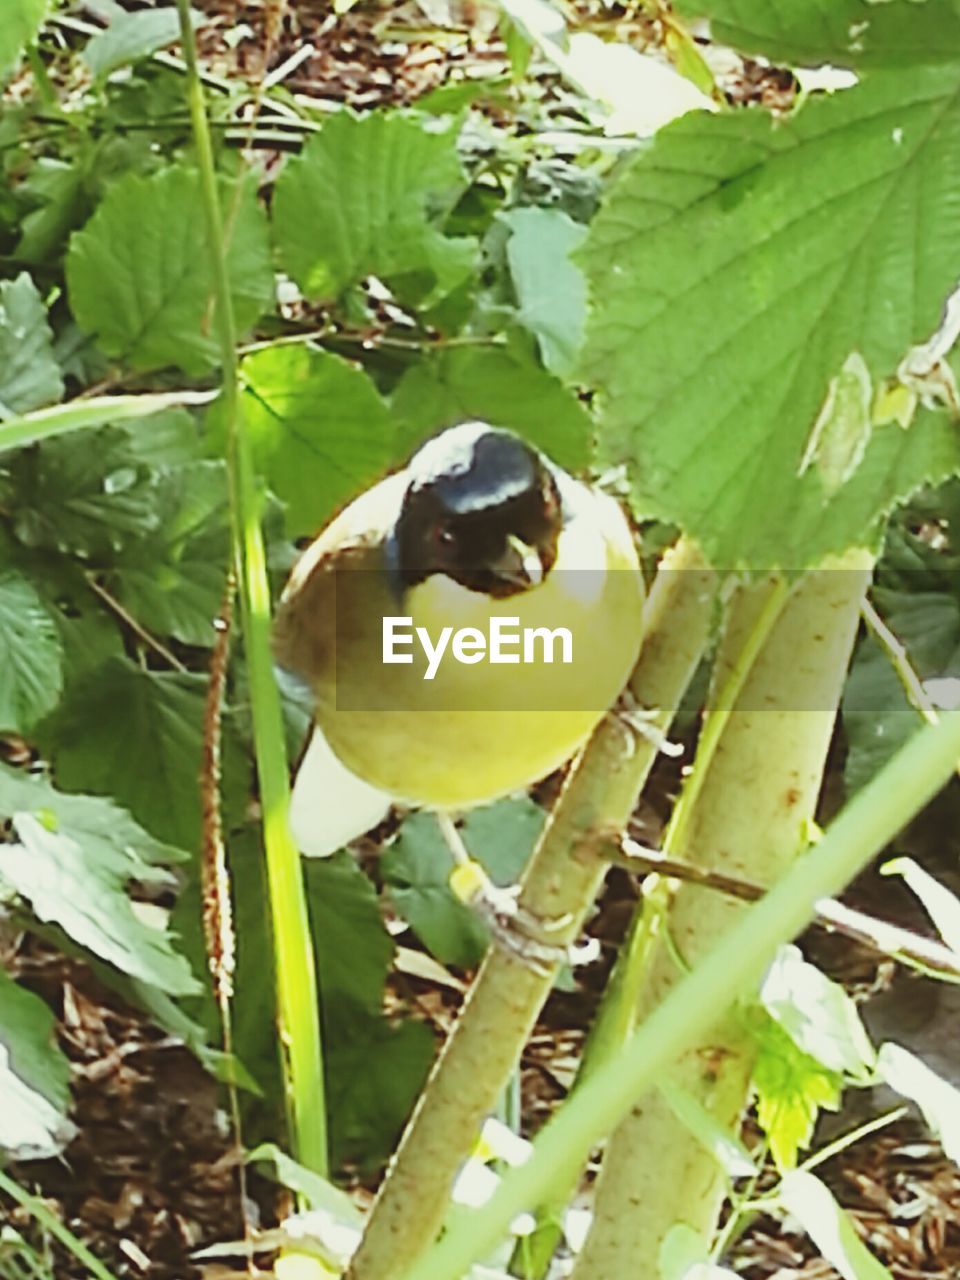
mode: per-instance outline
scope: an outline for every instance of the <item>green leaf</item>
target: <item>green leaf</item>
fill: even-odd
[[[366,1168],[385,1158],[393,1149],[425,1079],[434,1053],[434,1038],[426,1024],[409,1021],[392,1028],[384,1019],[365,1019],[360,1014],[353,1019],[349,1032],[327,1044],[328,1093],[327,1098],[333,1163],[362,1159]]]
[[[801,1224],[825,1258],[845,1280],[893,1280],[890,1272],[863,1244],[848,1216],[836,1201],[827,1186],[807,1171],[794,1171],[785,1176],[779,1188],[779,1197],[784,1206]]]
[[[759,1123],[767,1135],[777,1169],[782,1171],[795,1167],[798,1151],[809,1144],[820,1108],[838,1110],[842,1087],[842,1077],[799,1049],[792,1038],[774,1021],[766,1019],[758,1030],[759,1053],[753,1069],[753,1084],[757,1094],[757,1110]]]
[[[451,868],[450,855],[431,814],[414,814],[404,822],[397,840],[381,858],[380,869],[392,903],[398,913],[410,926],[430,953],[443,964],[467,968],[476,966],[484,955],[489,939],[489,932],[479,917],[454,895],[449,885]]]
[[[589,415],[578,400],[558,380],[522,354],[495,348],[454,348],[414,365],[402,378],[393,396],[392,409],[405,440],[411,446],[446,426],[475,418],[516,431],[544,450],[556,463],[574,470],[583,468],[588,458],[593,428]]]
[[[960,17],[950,0],[887,0],[881,3],[876,0],[790,0],[790,4],[774,4],[767,0],[678,0],[676,7],[682,14],[710,18],[712,37],[718,43],[800,65],[817,65],[825,62],[838,66],[916,65],[920,63],[960,58]]]
[[[916,1103],[930,1128],[939,1139],[946,1155],[960,1165],[960,1091],[936,1073],[920,1059],[901,1046],[890,1042],[881,1045],[878,1057],[878,1071],[881,1078],[898,1093]]]
[[[173,637],[187,644],[211,647],[230,559],[228,495],[224,463],[199,461],[188,467],[178,468],[160,479],[157,498],[158,527],[155,532],[128,545],[107,578],[109,587],[134,617],[155,634]]]
[[[329,859],[307,859],[304,863],[304,874],[325,1014],[333,1001],[344,1000],[372,1015],[380,1014],[385,983],[394,948],[381,916],[374,887],[350,855],[343,851]]]
[[[15,813],[10,820],[20,843],[5,844],[0,852],[0,878],[26,900],[41,921],[56,923],[79,944],[123,971],[173,994],[190,994],[199,988],[185,961],[172,950],[170,936],[164,931],[141,923],[134,913],[125,891],[126,878],[134,871],[130,860],[115,856],[110,863],[95,861],[81,843],[65,832],[50,829],[47,821],[28,813]]]
[[[175,365],[197,376],[218,363],[212,256],[208,250],[199,173],[178,164],[145,178],[131,172],[111,184],[91,220],[71,237],[66,266],[70,305],[80,326],[96,336],[104,352],[139,370]],[[220,179],[220,199],[225,212],[228,275],[238,330],[246,330],[273,300],[273,282],[265,218],[256,198],[256,175],[245,171],[238,180]]]
[[[182,407],[176,406],[154,414],[137,427],[128,430],[131,448],[138,459],[154,467],[161,468],[177,467],[198,461],[200,454],[200,438],[196,421],[191,413]]]
[[[947,293],[960,270],[960,205],[954,198],[960,142],[960,82],[956,68],[927,68],[909,75],[886,73],[826,100],[810,100],[794,118],[774,122],[760,112],[688,116],[662,131],[629,165],[596,220],[578,257],[586,269],[592,305],[582,366],[584,375],[600,392],[600,453],[605,463],[626,464],[641,511],[681,525],[723,567],[801,566],[875,535],[878,519],[922,482],[947,475],[960,465],[957,434],[941,414],[920,414],[907,432],[892,423],[875,429],[857,471],[832,494],[815,468],[799,473],[812,428],[826,400],[830,383],[853,352],[859,352],[874,381],[892,374],[909,348],[935,331]]]
[[[345,110],[328,120],[298,158],[289,161],[276,182],[273,203],[273,227],[283,266],[311,299],[330,299],[371,273],[386,281],[401,297],[428,304],[449,293],[472,272],[478,253],[474,239],[453,239],[442,235],[441,223],[467,185],[457,152],[458,121],[401,114],[371,113],[360,118]]]
[[[0,1150],[13,1159],[27,1160],[46,1159],[56,1156],[67,1146],[76,1134],[76,1128],[9,1067],[6,1048],[0,1042],[0,1143]]]
[[[64,391],[62,376],[53,352],[52,335],[47,319],[47,311],[30,275],[22,273],[13,280],[0,282],[0,418],[5,419],[60,400]]]
[[[324,1210],[333,1216],[336,1221],[352,1228],[362,1227],[362,1216],[348,1195],[324,1177],[300,1164],[284,1152],[276,1144],[267,1142],[259,1145],[247,1154],[246,1159],[248,1164],[269,1164],[277,1181],[291,1190],[303,1195],[310,1209]]]
[[[400,461],[400,447],[385,404],[363,369],[337,356],[299,346],[276,346],[247,357],[242,363],[243,393],[242,410],[259,468],[287,509],[287,534],[292,537],[315,532],[338,506],[380,477],[389,464]]]
[[[35,38],[45,17],[48,5],[47,0],[4,0],[4,19],[0,27],[0,82],[6,79],[15,66],[25,46]]]
[[[113,659],[81,681],[44,728],[59,784],[67,789],[111,796],[126,807],[154,835],[188,850],[198,848],[200,832],[199,776],[205,676],[146,671],[126,659]],[[247,762],[228,719],[224,731],[224,797],[228,820],[242,812],[246,794]]]
[[[761,1003],[770,1015],[787,1033],[800,1050],[831,1071],[844,1073],[861,1079],[870,1075],[875,1065],[876,1055],[853,1001],[839,984],[832,981],[815,966],[805,961],[799,948],[791,944],[780,948],[764,979],[760,994]]]
[[[95,436],[73,435],[45,443],[37,449],[21,451],[10,463],[7,482],[14,534],[25,546],[73,553],[85,558],[105,554],[155,529],[158,521],[154,472],[135,458],[126,432],[119,427],[102,428]]]
[[[396,841],[380,860],[380,870],[394,906],[434,957],[442,963],[470,969],[481,961],[489,941],[489,931],[479,917],[455,896],[449,885],[452,866],[450,853],[431,814],[415,814],[405,820]],[[529,800],[507,800],[469,813],[462,834],[471,855],[481,862],[494,882],[505,888],[515,882],[527,860],[544,822],[543,812]]]
[[[75,561],[60,557],[51,557],[42,552],[36,555],[18,556],[16,562],[22,572],[29,578],[55,622],[62,651],[62,675],[63,689],[68,697],[76,681],[111,657],[120,655],[123,651],[124,638],[117,618],[94,592],[80,565]]]
[[[56,1020],[50,1007],[39,997],[18,984],[0,966],[0,1041],[6,1046],[10,1065],[16,1074],[59,1111],[66,1112],[70,1101],[70,1063],[55,1043]],[[4,1145],[0,1132],[0,1145]]]
[[[507,246],[508,263],[519,305],[520,323],[536,336],[544,364],[550,371],[560,376],[568,374],[582,343],[586,312],[586,287],[581,270],[569,256],[582,243],[587,229],[559,210],[540,208],[517,208],[498,216],[512,231]]]
[[[63,683],[63,649],[53,617],[31,583],[17,573],[0,572],[0,729],[28,733],[39,719],[56,705]]]
[[[156,10],[148,9],[114,15],[108,27],[91,38],[82,53],[95,78],[103,78],[119,67],[138,61],[179,40],[180,34],[179,17],[174,7]],[[194,11],[190,14],[195,27],[202,16]]]
[[[62,794],[42,780],[0,767],[0,813],[8,818],[20,842],[0,845],[0,880],[27,901],[39,919],[59,925],[73,940],[124,972],[171,994],[190,994],[200,989],[184,959],[173,952],[168,932],[141,922],[133,910],[125,888],[130,881],[165,884],[173,880],[162,864],[183,856],[153,839],[126,814],[103,799]]]
[[[16,191],[18,205],[26,210],[19,223],[20,236],[13,253],[15,260],[32,264],[45,264],[61,252],[67,235],[89,211],[89,197],[86,189],[84,169],[75,162],[71,163],[53,156],[39,156]]]
[[[46,779],[0,765],[0,813],[9,816],[20,812],[31,814],[52,830],[65,832],[83,846],[87,857],[98,863],[127,865],[126,879],[165,884],[173,879],[165,867],[188,857],[182,850],[158,840],[137,823],[127,812],[103,798],[85,795],[73,795],[56,789]]]

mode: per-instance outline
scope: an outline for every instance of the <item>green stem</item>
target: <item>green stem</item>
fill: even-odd
[[[585,1160],[593,1146],[604,1138],[698,1034],[728,1011],[738,996],[752,989],[779,945],[800,933],[813,917],[817,900],[838,894],[949,780],[960,755],[960,715],[949,713],[937,725],[921,729],[839,815],[820,842],[799,859],[766,898],[747,911],[742,927],[728,934],[642,1025],[623,1052],[599,1070],[549,1122],[535,1141],[529,1161],[507,1174],[488,1203],[469,1216],[461,1217],[438,1245],[404,1275],[404,1280],[457,1280],[504,1236],[517,1213],[540,1203],[551,1191],[557,1166],[575,1159]]]
[[[670,877],[654,874],[645,879],[643,895],[606,987],[597,1016],[586,1041],[573,1088],[577,1089],[600,1065],[619,1052],[636,1025],[641,989],[660,943],[669,944],[668,915],[673,893]],[[721,673],[699,738],[695,763],[674,809],[662,841],[664,853],[670,853],[682,843],[703,782],[733,708],[757,656],[783,608],[787,593],[786,580],[776,576],[770,583],[764,604],[733,663]],[[538,1280],[545,1275],[562,1234],[562,1212],[576,1188],[582,1167],[576,1162],[558,1178],[556,1194],[538,1216],[538,1227],[531,1237],[520,1238],[512,1259],[515,1272],[527,1280]]]
[[[239,382],[235,327],[214,156],[208,124],[188,0],[177,0],[192,125],[197,150],[209,239],[215,272],[216,318],[223,371],[221,402],[228,438],[227,451],[234,547],[242,609],[242,626],[249,676],[278,988],[278,1012],[287,1101],[295,1150],[301,1163],[322,1174],[327,1170],[326,1120],[316,972],[299,854],[288,829],[289,782],[279,693],[274,678],[270,645],[270,599],[256,478],[250,445],[240,419]]]
[[[47,1231],[58,1240],[98,1280],[117,1280],[114,1275],[56,1216],[40,1198],[31,1195],[0,1169],[0,1189],[29,1213]]]

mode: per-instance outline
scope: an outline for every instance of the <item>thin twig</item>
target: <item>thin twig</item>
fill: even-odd
[[[97,579],[93,572],[89,571],[84,574],[85,580],[90,588],[125,625],[145,644],[161,657],[174,669],[181,673],[187,673],[188,669],[166,646],[143,627],[137,620]]]
[[[819,901],[813,923],[823,929],[840,933],[867,946],[873,950],[928,973],[932,970],[938,977],[960,981],[960,957],[943,945],[849,907],[833,899]],[[603,859],[642,874],[654,874],[717,891],[745,901],[757,901],[767,893],[763,886],[670,857],[625,838],[618,849],[606,847],[600,852]]]
[[[940,720],[937,711],[924,689],[921,681],[911,663],[905,647],[879,615],[869,598],[865,598],[861,610],[863,618],[869,629],[881,645],[895,670],[909,701],[928,724],[936,724]]]
[[[323,328],[284,335],[280,337],[249,342],[240,346],[237,352],[242,356],[283,345],[300,345],[310,343],[345,343],[362,346],[368,349],[380,348],[415,351],[466,347],[489,348],[505,346],[504,340],[496,336],[462,335],[451,337],[424,337],[416,339],[406,339],[383,334],[366,334]]]

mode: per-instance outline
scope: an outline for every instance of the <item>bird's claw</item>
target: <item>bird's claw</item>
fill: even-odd
[[[683,754],[683,745],[670,741],[657,721],[660,715],[659,709],[645,707],[641,705],[630,690],[625,689],[612,710],[613,715],[630,730],[634,736],[650,742],[658,752],[673,757],[677,757]]]
[[[485,877],[468,901],[488,926],[495,944],[524,963],[540,976],[550,976],[557,967],[564,963],[574,966],[592,962],[599,955],[599,945],[594,938],[582,943],[561,944],[549,941],[549,936],[569,928],[574,918],[569,914],[548,919],[541,918],[518,904],[519,885],[503,889]]]

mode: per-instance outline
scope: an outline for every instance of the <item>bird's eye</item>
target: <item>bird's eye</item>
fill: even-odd
[[[452,547],[456,542],[456,533],[447,525],[442,524],[435,527],[433,533],[434,539],[437,545],[446,548]]]

